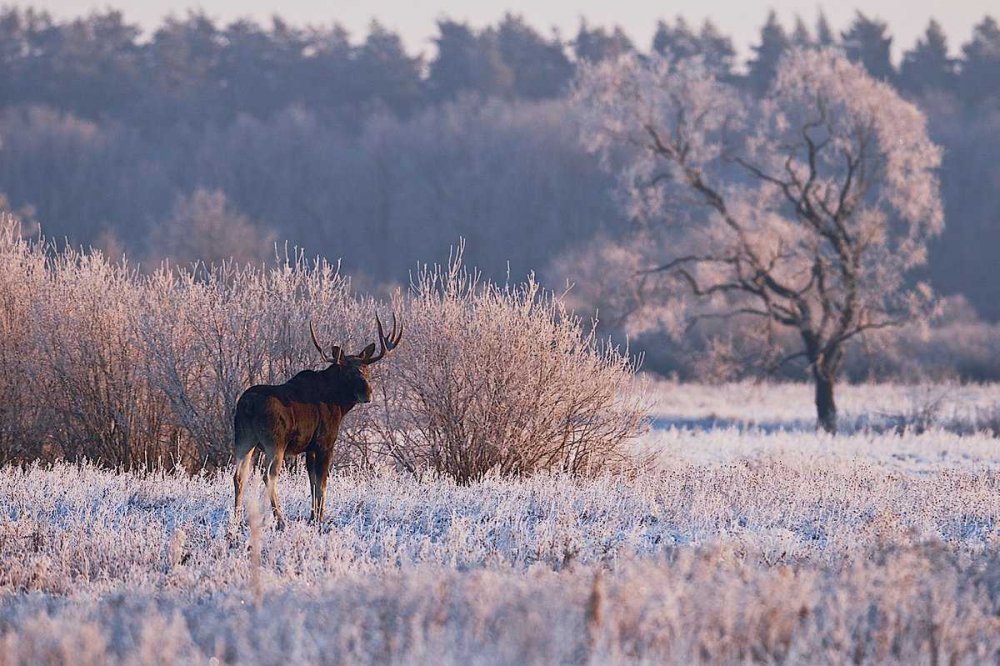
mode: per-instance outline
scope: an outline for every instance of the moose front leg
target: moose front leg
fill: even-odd
[[[332,454],[329,451],[320,453],[317,457],[317,493],[318,515],[317,522],[321,523],[323,519],[324,508],[325,504],[325,496],[331,458]]]
[[[310,522],[318,521],[319,515],[319,498],[318,491],[319,485],[318,470],[316,462],[317,460],[317,453],[309,450],[306,454],[306,466],[310,484],[311,503]]]
[[[312,502],[311,521],[318,523],[322,522],[325,499],[325,493],[331,455],[322,451],[310,451],[305,458],[310,481]]]

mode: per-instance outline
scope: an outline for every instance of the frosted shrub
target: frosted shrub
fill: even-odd
[[[308,338],[308,323],[311,319],[319,330],[332,339],[361,341],[362,307],[349,293],[349,283],[327,262],[308,263],[298,254],[272,270],[228,264],[191,271],[161,271],[145,282],[149,298],[141,327],[144,342],[149,350],[149,380],[164,391],[164,398],[170,405],[174,424],[187,450],[197,452],[204,463],[217,464],[228,460],[233,445],[232,417],[239,394],[252,384],[284,382],[301,369],[315,366],[319,360]]]
[[[509,289],[479,283],[455,262],[447,272],[423,271],[409,296],[397,295],[392,305],[357,297],[335,266],[294,254],[271,267],[227,263],[143,274],[122,263],[109,263],[99,252],[61,251],[22,240],[12,219],[0,229],[0,389],[8,397],[0,407],[0,462],[62,457],[144,469],[177,465],[192,469],[229,464],[232,446],[232,417],[239,394],[252,384],[284,382],[301,369],[320,366],[309,336],[310,320],[322,339],[356,353],[374,338],[374,313],[396,309],[405,323],[404,345],[391,361],[373,367],[373,382],[383,399],[352,412],[341,427],[339,465],[375,466],[388,461],[417,475],[430,470],[468,482],[492,470],[509,475],[556,469],[573,473],[596,472],[625,462],[623,439],[641,429],[643,412],[631,389],[633,363],[617,350],[601,349],[557,300],[540,292],[534,281]]]
[[[93,458],[108,464],[152,467],[170,455],[166,429],[168,416],[159,386],[150,383],[147,370],[148,356],[139,339],[137,317],[146,305],[134,272],[124,265],[110,264],[100,255],[67,251],[52,259],[46,287],[33,297],[35,325],[40,356],[35,359],[51,377],[48,392],[40,397],[50,423],[48,435],[63,454],[71,459]]]
[[[9,461],[35,458],[42,454],[42,436],[40,430],[41,405],[37,398],[45,379],[38,375],[38,362],[31,311],[31,296],[37,292],[45,277],[44,257],[38,253],[30,252],[28,243],[21,238],[21,228],[17,218],[0,212],[0,395],[5,396],[0,402],[0,465]]]
[[[554,470],[575,474],[594,474],[627,462],[624,442],[643,428],[645,410],[632,384],[635,366],[625,353],[598,344],[593,331],[585,334],[580,318],[569,314],[560,299],[542,291],[532,277],[522,284],[502,286],[480,280],[462,265],[461,250],[447,267],[423,268],[414,281],[406,317],[405,351],[383,370],[388,377],[379,383],[385,401],[381,432],[388,455],[415,475],[429,470],[465,482],[481,479],[485,474],[522,475]]]
[[[178,464],[191,468],[226,464],[231,454],[233,409],[240,392],[253,383],[280,382],[318,361],[308,339],[308,320],[333,339],[360,344],[371,327],[371,307],[350,296],[349,283],[327,262],[308,263],[299,253],[270,269],[230,264],[175,270],[163,269],[150,276],[108,261],[99,253],[53,252],[48,245],[23,241],[12,217],[0,227],[0,386],[7,398],[0,407],[0,462],[48,457],[87,458],[111,465],[148,468]],[[349,436],[353,427],[349,421],[344,428]]]

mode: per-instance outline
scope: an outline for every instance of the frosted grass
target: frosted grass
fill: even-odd
[[[651,413],[663,426],[675,422],[698,422],[712,424],[771,425],[775,428],[813,430],[815,423],[812,384],[803,383],[734,382],[718,385],[680,383],[666,380],[649,379],[650,393],[655,396]],[[838,385],[837,400],[839,414],[845,425],[870,423],[933,408],[938,421],[971,423],[973,419],[1000,406],[1000,385],[947,383],[925,384],[845,384]]]
[[[677,427],[649,432],[636,444],[653,456],[646,473],[583,479],[544,474],[522,480],[492,478],[465,487],[443,479],[418,480],[391,471],[333,476],[328,487],[327,519],[320,528],[308,523],[308,484],[303,471],[292,470],[278,482],[290,527],[273,531],[258,477],[250,489],[250,525],[230,525],[231,479],[227,473],[134,475],[69,464],[0,469],[0,663],[161,663],[165,661],[247,663],[419,663],[434,664],[784,662],[841,663],[982,663],[1000,656],[1000,447],[992,436],[863,430],[841,437],[731,425],[703,431]],[[718,391],[712,412],[752,410],[782,416],[784,394],[799,395],[805,387],[769,387],[758,394],[741,384]],[[908,406],[905,388],[850,387],[843,392],[844,406],[883,396],[887,410]],[[659,415],[706,397],[712,387],[657,387]],[[989,408],[995,387],[971,388],[956,405]],[[747,395],[744,405],[732,408],[721,396]]]

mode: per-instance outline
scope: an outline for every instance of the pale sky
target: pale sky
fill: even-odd
[[[19,1],[14,4],[45,9],[58,17],[71,17],[95,8],[115,7],[123,10],[127,18],[150,29],[167,13],[183,14],[188,8],[198,7],[222,22],[249,16],[265,24],[274,13],[295,24],[329,24],[336,21],[348,28],[356,40],[365,33],[373,17],[402,36],[410,52],[432,53],[436,19],[443,17],[468,21],[477,27],[497,21],[507,10],[524,16],[529,23],[547,35],[554,26],[565,37],[574,36],[582,16],[592,25],[621,25],[643,50],[648,48],[657,19],[681,15],[696,25],[710,17],[723,32],[733,38],[742,59],[747,56],[749,45],[755,41],[769,9],[774,8],[787,28],[791,28],[795,14],[801,14],[811,29],[821,5],[834,29],[839,32],[850,22],[856,7],[863,7],[866,14],[887,20],[893,36],[894,57],[898,59],[901,51],[911,46],[933,16],[943,25],[953,52],[970,37],[972,26],[988,13],[1000,19],[1000,6],[996,0],[870,0],[849,3],[833,2],[820,3],[809,0],[705,0],[678,2],[651,2],[647,0],[440,0],[281,0],[196,0],[35,0],[28,2]]]

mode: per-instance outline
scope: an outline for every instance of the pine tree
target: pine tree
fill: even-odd
[[[809,30],[800,16],[796,15],[795,20],[795,27],[792,34],[791,41],[794,46],[802,48],[809,48],[816,45]]]
[[[913,94],[918,94],[933,90],[951,92],[955,90],[957,79],[955,62],[948,54],[947,40],[940,24],[932,18],[923,36],[918,40],[913,49],[904,55],[900,73],[900,86],[903,91]]]
[[[422,66],[421,57],[410,57],[406,52],[399,35],[389,30],[376,21],[372,21],[366,41],[357,49],[355,58],[359,79],[366,84],[366,97],[371,100],[377,100],[400,115],[408,115],[420,105],[422,100],[422,87],[420,73]]]
[[[974,27],[972,40],[962,47],[964,58],[961,69],[959,84],[963,100],[969,104],[976,104],[988,99],[1000,99],[1000,27],[994,18],[987,16],[984,20]]]
[[[653,39],[653,50],[662,55],[671,57],[675,59],[682,59],[701,54],[701,47],[698,36],[692,31],[683,17],[678,16],[675,20],[673,27],[662,21],[658,22],[657,29]]]
[[[714,23],[706,19],[698,34],[693,31],[683,17],[676,17],[673,27],[663,21],[659,22],[653,41],[653,51],[676,60],[698,56],[702,58],[706,67],[719,79],[731,79],[735,55],[735,51],[731,39],[721,33]]]
[[[778,21],[775,13],[772,9],[768,16],[767,21],[761,30],[761,44],[751,47],[756,55],[749,63],[748,81],[751,89],[761,95],[765,92],[774,78],[780,58],[790,48],[791,43],[784,29]]]
[[[820,10],[816,27],[816,43],[818,47],[825,48],[830,47],[834,45],[835,41],[834,35],[824,11]]]
[[[573,66],[565,54],[563,46],[559,38],[545,39],[519,16],[507,14],[496,29],[496,40],[504,63],[513,72],[515,92],[520,97],[529,99],[552,98],[564,92],[574,72]]]
[[[862,63],[871,75],[878,80],[888,81],[893,79],[895,73],[890,58],[890,49],[892,38],[886,34],[887,24],[883,21],[871,18],[858,11],[854,20],[848,30],[841,34],[847,56],[853,61]]]
[[[439,35],[436,40],[438,50],[437,55],[430,65],[427,84],[434,98],[439,100],[452,98],[465,91],[474,91],[487,96],[508,96],[511,92],[513,75],[504,64],[494,39],[477,34],[466,24],[442,19],[438,24]]]
[[[573,42],[573,50],[577,60],[584,61],[597,62],[615,58],[634,49],[632,42],[620,27],[616,26],[610,34],[602,27],[590,29],[585,20],[581,20],[580,27]]]
[[[700,51],[704,58],[706,66],[720,79],[728,79],[732,77],[732,69],[735,58],[735,51],[731,39],[720,32],[713,22],[706,19],[702,26],[699,37]]]

